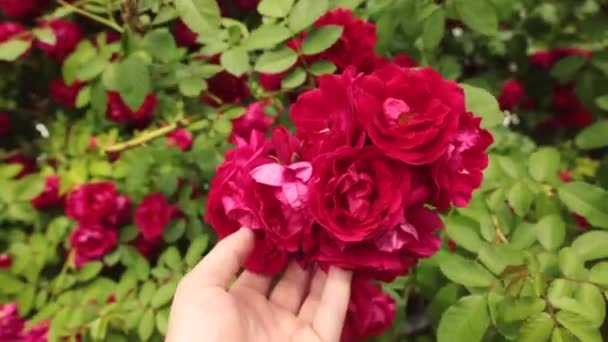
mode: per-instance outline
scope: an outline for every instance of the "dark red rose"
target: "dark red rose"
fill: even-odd
[[[310,189],[310,204],[311,212],[317,222],[331,235],[336,239],[347,242],[357,242],[366,240],[383,233],[386,229],[391,229],[403,219],[403,212],[406,201],[406,195],[410,187],[411,178],[409,170],[405,165],[385,156],[381,151],[373,147],[354,148],[344,147],[333,152],[321,155],[313,161],[313,174]]]
[[[9,17],[20,18],[18,19],[33,17],[39,14],[44,11],[48,4],[48,0],[0,0],[0,7],[5,15]]]
[[[63,79],[56,79],[51,81],[50,88],[50,94],[54,101],[65,107],[72,108],[76,107],[76,100],[80,91],[85,85],[85,83],[80,81],[76,81],[69,85],[66,84]]]
[[[177,45],[184,47],[196,47],[200,45],[197,41],[198,35],[192,31],[186,26],[182,20],[178,19],[173,24],[171,30],[172,33]]]
[[[589,125],[593,120],[593,113],[584,107],[582,103],[578,98],[575,92],[575,84],[567,84],[565,85],[558,85],[554,87],[553,92],[552,104],[554,109],[557,114],[555,117],[551,118],[544,123],[550,127],[579,128]]]
[[[585,49],[581,48],[563,47],[558,47],[548,50],[540,50],[535,52],[530,55],[530,59],[531,63],[543,69],[549,69],[556,63],[560,60],[566,57],[573,56],[580,56],[584,58],[588,59],[592,56],[592,51]]]
[[[204,95],[200,98],[203,102],[211,106],[218,106],[222,103],[239,103],[251,95],[247,83],[247,79],[246,75],[239,77],[237,77],[225,71],[222,71],[207,80],[208,88],[208,92],[213,96]],[[216,100],[219,99],[221,103]]]
[[[75,230],[70,234],[70,242],[75,253],[75,266],[80,267],[90,261],[100,259],[113,249],[117,245],[118,234],[115,228],[110,226],[105,226],[95,223],[79,223]]]
[[[262,102],[254,102],[249,105],[245,113],[232,121],[232,131],[228,140],[233,142],[236,136],[248,141],[253,130],[256,130],[265,133],[270,127],[275,120],[274,118],[269,116],[264,113],[264,108],[266,107],[266,103]]]
[[[177,213],[177,209],[170,204],[162,193],[155,193],[146,196],[140,203],[135,212],[134,221],[145,240],[150,241],[157,241],[161,239],[164,230]]]
[[[0,112],[0,137],[2,137],[6,136],[10,133],[12,126],[12,124],[10,116],[8,113]]]
[[[17,342],[22,340],[22,334],[25,323],[23,319],[19,315],[18,311],[17,304],[13,302],[14,303],[0,304],[0,341],[13,341]]]
[[[37,170],[36,160],[24,155],[18,154],[10,157],[6,159],[7,163],[12,164],[18,164],[22,166],[21,170],[15,177],[15,179],[19,179],[29,174],[36,172]]]
[[[137,250],[141,255],[147,259],[153,258],[156,254],[160,246],[160,241],[151,241],[147,240],[140,234],[132,243],[132,244]]]
[[[50,321],[46,320],[39,323],[33,327],[28,331],[24,332],[24,338],[23,342],[44,342],[48,341],[48,334]]]
[[[448,249],[453,252],[457,250],[457,245],[455,241],[451,239],[448,239],[447,242]]]
[[[0,43],[6,42],[14,38],[19,39],[25,41],[30,41],[33,39],[31,34],[26,28],[21,25],[17,23],[7,22],[2,22],[0,25]],[[20,58],[25,58],[31,49],[29,48],[18,57]],[[0,0],[0,7],[2,4],[1,0]]]
[[[358,69],[362,66],[367,64],[369,60],[373,59],[375,54],[374,51],[377,39],[376,26],[354,16],[351,10],[340,8],[328,12],[317,20],[314,25],[317,28],[328,25],[338,25],[344,28],[342,35],[334,45],[320,54],[320,58],[328,60],[334,63],[339,69],[343,70],[350,66],[354,66]]]
[[[73,22],[61,19],[54,19],[54,20],[42,23],[40,27],[49,27],[54,33],[56,40],[54,44],[49,44],[42,41],[37,41],[37,46],[52,58],[58,61],[62,61],[75,50],[78,44],[83,37],[83,34],[81,28]]]
[[[418,62],[412,58],[409,54],[405,53],[401,53],[394,56],[392,60],[393,63],[402,67],[407,68],[417,67],[418,66]]]
[[[38,196],[31,200],[31,204],[37,209],[42,210],[48,209],[62,205],[63,200],[59,192],[60,179],[56,176],[47,176],[44,190]]]
[[[262,88],[268,91],[273,91],[281,89],[281,85],[282,81],[288,72],[282,72],[277,74],[261,73],[259,76],[258,80]]]
[[[256,9],[257,6],[260,0],[233,0],[234,5],[236,6],[238,10],[245,12],[251,11],[255,9]]]
[[[357,279],[356,276],[351,285],[351,296],[343,329],[341,338],[341,342],[353,342],[365,340],[374,336],[378,336],[385,332],[392,324],[395,318],[396,307],[395,302],[392,297],[382,292],[381,286],[364,279]]]
[[[472,191],[480,186],[483,178],[482,171],[488,166],[488,156],[486,150],[493,141],[492,135],[487,130],[480,128],[480,118],[474,116],[468,112],[461,115],[457,132],[452,141],[449,143],[447,153],[431,166],[431,175],[437,191],[433,201],[434,205],[441,209],[447,209],[451,203],[459,207],[465,207],[471,199]]]
[[[156,95],[154,93],[150,93],[145,97],[141,106],[134,112],[123,100],[119,93],[114,91],[107,92],[107,105],[106,118],[111,121],[122,124],[130,124],[139,128],[145,127],[151,120],[158,102]]]
[[[525,95],[525,91],[523,86],[518,80],[512,79],[505,82],[502,87],[501,92],[497,98],[501,109],[504,110],[512,110],[519,105],[522,101]]]
[[[566,183],[572,182],[573,181],[572,174],[571,170],[562,170],[564,171],[560,171],[558,175],[561,180]]]
[[[5,253],[1,253],[3,254],[0,254],[0,269],[6,268],[10,268],[12,265],[12,260],[11,256]]]
[[[188,130],[184,129],[178,129],[166,135],[166,137],[168,146],[173,146],[177,147],[183,151],[189,150],[193,142],[193,138],[191,134]]]
[[[66,211],[66,215],[81,223],[103,223],[112,226],[118,226],[124,224],[129,221],[130,215],[130,202],[127,197],[119,194],[113,182],[105,182],[100,182],[84,184],[73,191],[67,196]]]

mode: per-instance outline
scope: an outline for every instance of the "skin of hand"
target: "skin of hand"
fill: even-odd
[[[351,272],[333,267],[326,273],[318,269],[313,272],[304,270],[296,263],[291,263],[275,286],[271,289],[272,277],[260,275],[246,270],[229,286],[233,278],[243,265],[254,245],[254,234],[251,230],[243,228],[219,242],[178,285],[171,308],[166,342],[191,342],[195,341],[214,342],[218,341],[241,342],[255,341],[274,342],[339,342],[350,296]]]

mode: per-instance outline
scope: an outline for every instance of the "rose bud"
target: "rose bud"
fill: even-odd
[[[525,95],[525,91],[522,84],[518,81],[514,79],[505,82],[502,87],[501,92],[497,98],[501,110],[512,110],[520,104],[523,99]]]

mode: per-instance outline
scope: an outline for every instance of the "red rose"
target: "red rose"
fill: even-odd
[[[431,175],[437,191],[433,202],[438,208],[447,209],[451,203],[460,207],[465,207],[470,200],[472,191],[480,186],[483,178],[482,171],[488,166],[488,158],[486,150],[493,141],[491,134],[486,130],[480,128],[480,118],[474,116],[468,112],[461,115],[457,132],[453,139],[449,144],[447,152],[444,156],[431,166]]]
[[[97,182],[82,185],[70,193],[67,198],[66,211],[66,215],[81,223],[103,223],[114,226],[118,226],[128,222],[130,215],[130,202],[127,197],[119,194],[115,186],[112,182]]]
[[[403,219],[403,213],[407,193],[410,188],[411,178],[410,173],[405,165],[385,156],[381,151],[373,147],[354,148],[344,147],[333,152],[321,155],[313,161],[313,174],[310,189],[310,206],[312,214],[318,223],[331,235],[338,240],[348,242],[359,242],[381,234],[388,229],[392,228]]]
[[[531,63],[536,65],[542,68],[543,69],[550,69],[553,64],[555,63],[555,59],[553,55],[550,51],[541,51],[543,50],[532,53],[530,56],[530,59]]]
[[[382,292],[381,286],[364,279],[359,279],[355,278],[351,285],[351,296],[343,329],[341,338],[341,342],[358,341],[366,340],[371,337],[380,335],[391,326],[395,318],[396,307],[395,302],[392,297]]]
[[[21,341],[22,336],[22,332],[25,324],[24,320],[20,317],[18,311],[17,304],[13,302],[14,303],[0,304],[0,341]]]
[[[22,155],[18,154],[10,157],[6,159],[7,163],[12,164],[18,164],[22,166],[21,170],[15,177],[15,179],[19,179],[29,174],[36,172],[37,170],[36,160],[27,156]]]
[[[6,268],[10,268],[12,265],[12,260],[11,256],[5,253],[1,254],[0,255],[0,269]]]
[[[559,172],[558,176],[563,182],[568,183],[573,181],[572,174],[571,170],[564,170]]]
[[[257,6],[260,0],[233,0],[234,5],[236,6],[238,10],[245,12],[251,11],[255,9],[256,9]]]
[[[188,130],[184,129],[178,129],[166,135],[167,143],[168,146],[173,146],[177,147],[183,151],[189,150],[192,144],[193,139],[191,134]]]
[[[409,54],[403,53],[394,56],[392,60],[393,63],[402,67],[407,68],[417,67],[418,66],[418,62],[412,58]]]
[[[586,49],[580,48],[575,48],[569,47],[565,48],[561,47],[556,47],[549,50],[543,50],[537,51],[530,55],[530,61],[534,64],[538,66],[543,69],[549,69],[556,63],[560,60],[566,57],[573,56],[580,56],[586,59],[590,58],[592,54],[592,51]]]
[[[388,64],[370,75],[358,78],[352,90],[355,114],[373,143],[390,156],[412,165],[428,164],[438,159],[445,153],[458,125],[458,119],[465,109],[463,90],[456,83],[442,79],[439,73],[430,68],[416,69],[407,69]]]
[[[63,79],[56,79],[51,81],[50,88],[50,94],[54,101],[65,107],[72,108],[76,107],[76,100],[80,91],[85,85],[85,83],[80,81],[76,81],[69,85],[66,84]]]
[[[269,116],[264,113],[264,109],[267,103],[261,102],[254,102],[249,105],[245,113],[232,121],[232,131],[228,140],[233,142],[236,136],[238,136],[245,140],[249,140],[252,131],[255,130],[265,133],[270,127],[274,121],[274,118]]]
[[[499,103],[502,110],[512,110],[519,105],[522,101],[525,95],[525,91],[522,84],[518,81],[514,79],[506,81],[503,85],[501,92],[497,98]]]
[[[173,23],[171,30],[172,33],[177,45],[184,47],[196,47],[200,45],[197,41],[198,35],[192,31],[186,26],[182,20],[179,19]]]
[[[119,93],[114,91],[107,92],[107,107],[106,116],[108,120],[122,124],[131,124],[138,128],[145,127],[151,120],[158,102],[156,95],[154,93],[150,93],[145,97],[141,106],[134,112],[123,100]]]
[[[147,259],[151,259],[158,251],[158,247],[160,246],[160,241],[149,241],[145,239],[141,234],[131,244],[136,248],[140,255],[141,255]]]
[[[577,97],[574,84],[567,84],[565,85],[558,85],[554,87],[553,92],[552,105],[557,114],[558,115],[546,121],[545,125],[552,127],[579,128],[584,127],[592,123],[593,116],[592,112],[585,108],[581,101]]]
[[[21,25],[17,23],[8,22],[0,23],[0,43],[6,42],[16,37],[20,40],[27,41],[32,41],[32,35],[26,28]],[[28,54],[32,47],[30,47],[17,58],[24,58]],[[0,0],[0,6],[2,4]]]
[[[61,19],[54,19],[54,20],[47,22],[41,24],[41,27],[49,27],[54,33],[56,40],[54,44],[49,44],[42,41],[37,41],[37,46],[52,58],[58,61],[62,61],[71,53],[75,50],[83,35],[81,28],[73,22]]]
[[[280,90],[282,81],[287,73],[287,71],[276,74],[262,73],[259,76],[258,80],[262,88],[267,91],[271,91]]]
[[[31,204],[37,209],[41,210],[48,209],[58,206],[62,204],[63,200],[59,193],[59,177],[55,176],[47,176],[46,179],[45,187],[42,193],[41,192],[38,196],[31,200]]]
[[[48,334],[50,321],[46,320],[39,323],[33,327],[28,331],[24,333],[24,338],[23,342],[44,342],[48,341]]]
[[[339,8],[328,12],[317,20],[314,25],[317,28],[328,25],[338,25],[344,28],[341,36],[335,44],[327,50],[320,54],[320,58],[328,60],[334,63],[339,69],[343,70],[352,65],[359,69],[375,56],[374,51],[377,39],[376,30],[376,26],[361,19],[356,18],[350,10]]]
[[[11,119],[8,113],[0,112],[0,137],[2,137],[6,136],[10,133],[12,125]]]
[[[139,229],[144,239],[150,241],[157,241],[161,239],[164,230],[173,217],[177,214],[177,209],[170,205],[162,193],[155,193],[146,196],[139,205],[135,211],[134,222]]]
[[[102,224],[92,223],[88,224],[84,223],[79,223],[75,230],[70,234],[70,242],[75,252],[75,266],[80,267],[90,261],[100,259],[114,248],[117,244],[118,234],[115,228],[101,225]]]
[[[251,95],[247,83],[247,75],[237,77],[225,71],[223,71],[206,80],[207,81],[208,87],[208,92],[214,96],[202,95],[201,100],[208,105],[216,107],[224,103],[239,103]],[[217,97],[221,102],[220,104],[214,97]]]
[[[23,18],[32,17],[37,15],[41,13],[46,7],[48,3],[48,0],[0,0],[0,7],[5,15],[9,17],[19,18]]]

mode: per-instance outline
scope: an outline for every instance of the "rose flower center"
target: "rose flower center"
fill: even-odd
[[[370,211],[370,204],[373,199],[374,193],[373,181],[368,174],[359,172],[354,165],[350,165],[346,174],[342,176],[338,183],[337,189],[339,196],[339,205],[344,208],[348,216],[359,221],[365,220],[368,216]]]
[[[386,99],[383,103],[383,112],[386,119],[390,124],[396,125],[402,125],[408,122],[415,114],[407,103],[402,100],[390,97]]]

